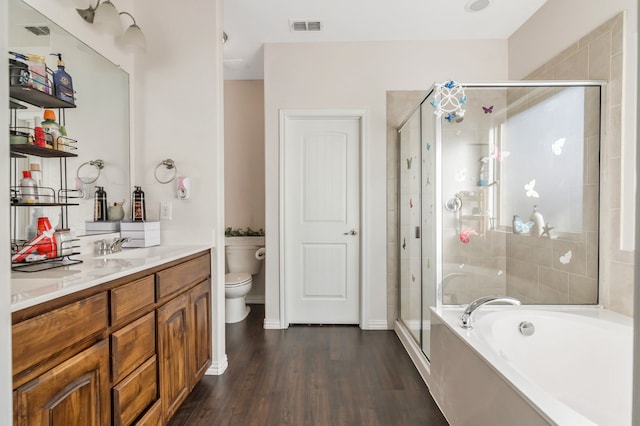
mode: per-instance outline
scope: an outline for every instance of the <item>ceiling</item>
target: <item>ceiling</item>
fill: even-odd
[[[506,39],[542,6],[546,0],[224,0],[224,30],[229,36],[224,48],[224,71],[226,80],[263,79],[263,43],[341,42],[378,41],[439,40],[490,39]],[[321,31],[294,32],[289,29],[289,20],[304,21],[321,21]],[[482,11],[472,12],[468,10],[469,3],[475,1],[490,3]]]

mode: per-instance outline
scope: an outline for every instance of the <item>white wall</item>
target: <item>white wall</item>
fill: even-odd
[[[225,88],[224,110],[225,156],[225,180],[227,188],[225,192],[225,227],[240,228],[244,229],[248,227],[257,230],[265,227],[264,210],[265,197],[264,188],[264,84],[263,80],[228,80],[224,82]]]
[[[182,3],[170,0],[137,3],[135,18],[147,37],[148,53],[135,57],[135,91],[136,103],[133,116],[136,127],[133,158],[134,170],[133,184],[142,186],[146,197],[148,218],[158,220],[160,201],[170,201],[173,205],[173,219],[161,221],[161,236],[163,243],[208,243],[224,248],[224,152],[222,56],[222,1],[199,2],[198,7],[185,7]],[[214,358],[211,373],[221,373],[226,367],[226,357],[224,353],[224,254],[214,250],[212,261],[213,286]],[[160,184],[154,179],[154,168],[162,161],[169,158],[175,160],[179,175],[191,177],[191,198],[187,200],[176,199],[176,183]]]
[[[386,193],[387,189],[386,168],[386,90],[426,90],[435,82],[453,79],[460,81],[505,80],[507,76],[506,40],[487,40],[469,42],[457,41],[270,44],[265,44],[265,172],[267,248],[266,268],[265,327],[272,328],[283,326],[280,321],[279,275],[279,204],[278,183],[279,109],[303,109],[356,108],[366,110],[366,120],[363,173],[364,217],[361,230],[366,242],[362,249],[364,265],[361,280],[366,281],[369,291],[365,296],[367,308],[363,328],[387,328],[386,273]]]

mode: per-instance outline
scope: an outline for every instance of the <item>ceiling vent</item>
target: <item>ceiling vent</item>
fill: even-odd
[[[50,34],[50,30],[49,27],[45,26],[25,26],[25,29],[34,34],[37,36],[41,36],[48,35]]]
[[[290,31],[295,32],[314,32],[321,31],[322,25],[320,21],[316,20],[296,20],[290,19],[289,22]]]

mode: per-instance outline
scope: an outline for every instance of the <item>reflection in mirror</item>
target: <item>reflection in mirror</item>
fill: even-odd
[[[130,194],[129,169],[129,78],[128,74],[38,12],[20,0],[9,0],[9,46],[11,51],[27,54],[33,54],[45,57],[47,66],[53,70],[57,70],[57,58],[51,53],[61,53],[67,71],[72,77],[76,100],[76,109],[55,109],[57,121],[64,125],[69,137],[77,141],[76,157],[67,159],[67,187],[71,189],[81,187],[86,197],[78,200],[79,205],[68,208],[68,226],[79,235],[85,234],[85,222],[93,220],[93,196],[96,186],[104,187],[108,195],[109,205],[126,200],[125,211],[127,211]],[[18,159],[16,168],[18,173],[22,170],[29,170],[31,164],[38,164],[42,172],[42,186],[60,188],[59,160],[29,156],[25,159]],[[22,104],[28,108],[13,111],[17,126],[33,128],[43,120],[43,109]],[[95,182],[83,185],[76,177],[76,171],[83,163],[98,159],[103,160],[104,166]],[[18,237],[23,239],[25,230],[31,219],[33,208],[18,208],[16,226]],[[54,226],[59,223],[60,208],[51,207],[42,209]],[[87,170],[88,176],[83,176],[85,168],[80,171],[82,180],[89,181],[93,179],[96,170]],[[38,28],[42,31],[30,31],[28,27]]]

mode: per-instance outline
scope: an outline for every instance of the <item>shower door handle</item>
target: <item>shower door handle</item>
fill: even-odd
[[[344,235],[349,235],[353,236],[357,235],[357,231],[355,229],[351,229],[350,231],[344,233]]]

